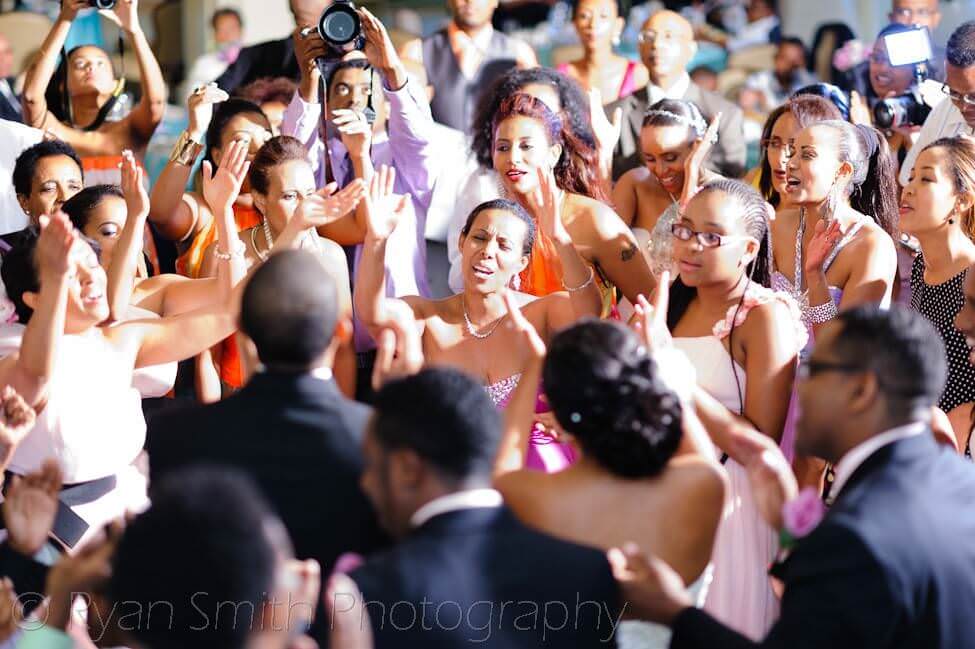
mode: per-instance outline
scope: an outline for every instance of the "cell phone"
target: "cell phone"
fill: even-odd
[[[930,38],[927,28],[923,27],[916,27],[907,31],[886,35],[884,39],[889,61],[892,66],[915,65],[930,60],[933,56]]]

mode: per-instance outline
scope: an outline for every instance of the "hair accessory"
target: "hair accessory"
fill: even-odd
[[[644,119],[655,116],[661,117],[675,121],[693,129],[699,138],[707,131],[707,126],[703,117],[699,112],[692,118],[664,109],[648,109],[644,114]],[[693,108],[691,112],[695,112]]]

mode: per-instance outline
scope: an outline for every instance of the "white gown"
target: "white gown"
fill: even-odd
[[[619,627],[616,638],[619,649],[665,649],[669,648],[672,632],[668,627],[652,623],[637,621],[623,621]],[[703,606],[712,578],[713,567],[709,565],[699,579],[686,588],[693,600],[695,606],[699,608]]]

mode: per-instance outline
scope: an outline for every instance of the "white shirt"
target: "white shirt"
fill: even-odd
[[[776,15],[771,15],[746,24],[733,37],[729,39],[726,45],[726,49],[730,52],[735,52],[753,46],[769,44],[772,31],[780,25],[779,19]]]
[[[966,123],[961,113],[950,99],[946,97],[931,112],[922,127],[917,140],[910,149],[901,167],[898,180],[903,187],[907,185],[914,165],[919,154],[926,146],[943,137],[950,137],[958,135],[975,135],[975,130]]]
[[[651,105],[664,99],[674,99],[676,100],[683,99],[692,81],[686,71],[679,79],[672,84],[670,88],[664,89],[656,85],[652,82],[648,84],[649,104]]]
[[[870,438],[848,451],[835,466],[835,478],[829,494],[830,499],[835,498],[852,475],[867,459],[882,448],[897,441],[925,433],[929,430],[925,423],[917,422],[907,425],[898,427],[879,434]]]
[[[482,488],[461,491],[449,494],[433,499],[415,511],[410,519],[410,523],[413,528],[418,528],[434,517],[448,512],[468,509],[483,508],[493,508],[500,507],[503,502],[501,494],[494,489]]]
[[[12,177],[17,157],[26,149],[40,142],[44,135],[43,131],[16,122],[0,119],[0,235],[18,231],[27,227],[29,220],[18,203]]]

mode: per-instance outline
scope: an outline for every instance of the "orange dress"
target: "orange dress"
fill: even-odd
[[[186,251],[177,259],[176,266],[179,273],[192,278],[199,278],[200,268],[205,251],[216,238],[217,232],[214,219],[207,226],[197,234]],[[239,350],[236,340],[236,334],[233,334],[221,342],[219,371],[221,382],[235,389],[242,387],[243,379]],[[235,204],[233,209],[236,226],[238,232],[257,226],[261,223],[261,214],[252,207]]]

